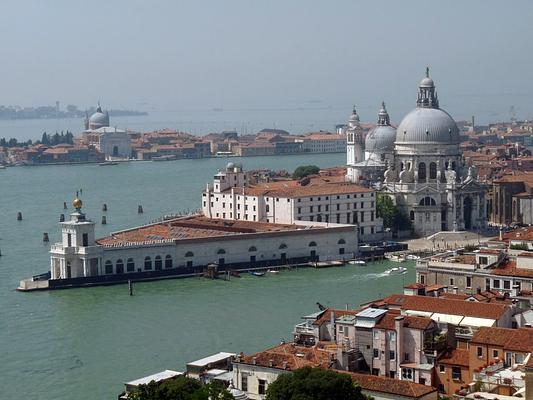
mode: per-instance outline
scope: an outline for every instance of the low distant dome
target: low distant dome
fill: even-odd
[[[233,162],[229,162],[226,166],[226,169],[233,169],[235,168],[235,164]]]
[[[103,127],[108,127],[109,125],[109,116],[108,114],[103,112],[100,106],[98,106],[95,112],[96,113],[93,113],[89,119],[89,128],[92,129],[97,129]]]
[[[412,143],[459,144],[459,130],[454,120],[446,111],[436,108],[424,108],[420,107],[415,109],[405,116],[399,125],[396,132],[396,140],[397,144]]]

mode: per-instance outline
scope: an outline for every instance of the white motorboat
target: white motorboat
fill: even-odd
[[[420,257],[416,255],[412,254],[410,254],[406,256],[406,259],[409,260],[416,260],[420,259]]]
[[[281,272],[278,270],[269,269],[267,272],[273,274],[278,274]]]
[[[391,256],[390,256],[389,260],[395,262],[405,262],[405,257],[401,255],[393,255]]]
[[[402,274],[407,272],[407,268],[403,267],[395,267],[384,272],[389,275],[397,275]]]
[[[349,264],[358,265],[366,265],[366,262],[362,260],[349,260],[348,262]]]

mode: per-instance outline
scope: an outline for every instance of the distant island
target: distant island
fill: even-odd
[[[95,106],[88,109],[81,110],[75,105],[67,105],[66,110],[61,110],[58,101],[55,106],[42,106],[32,107],[8,106],[0,105],[0,120],[15,120],[38,119],[52,119],[75,118],[84,118],[86,114],[91,115],[96,111]],[[131,110],[126,110],[110,109],[108,111],[110,116],[144,116],[149,114],[147,112]]]

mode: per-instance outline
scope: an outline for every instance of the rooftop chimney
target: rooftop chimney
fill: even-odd
[[[499,229],[499,240],[502,241],[503,241],[503,231],[501,227]]]
[[[256,357],[253,357],[252,360],[252,364],[255,365],[257,364],[257,360]]]
[[[274,362],[271,358],[269,361],[269,367],[272,368],[274,363]]]
[[[458,294],[458,287],[456,286],[454,286],[452,290],[453,294]]]

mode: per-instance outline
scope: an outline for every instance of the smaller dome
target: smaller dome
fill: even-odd
[[[81,199],[77,198],[75,198],[72,203],[74,207],[76,210],[80,210],[82,208],[82,204],[83,204]]]
[[[229,162],[226,166],[226,169],[233,169],[235,168],[235,164],[233,162]]]
[[[429,77],[424,77],[421,81],[419,85],[421,87],[434,87],[434,81]]]
[[[366,137],[365,142],[365,151],[368,152],[382,153],[385,152],[392,152],[394,148],[394,143],[396,139],[396,129],[389,125],[379,125],[374,128],[370,130]]]

